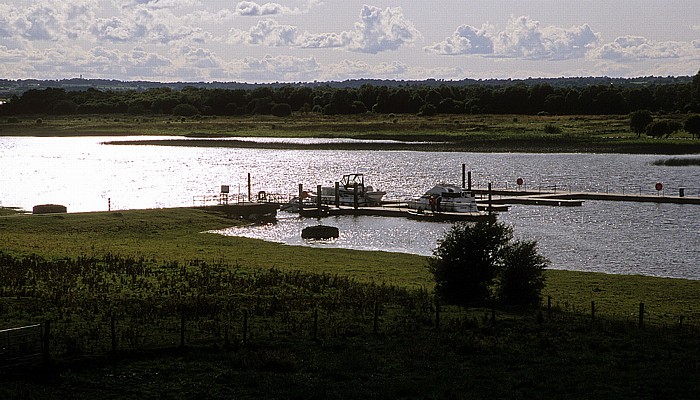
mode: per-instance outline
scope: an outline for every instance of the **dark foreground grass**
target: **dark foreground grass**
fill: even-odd
[[[695,399],[700,391],[699,342],[697,333],[665,333],[596,327],[569,320],[536,322],[523,319],[499,322],[494,327],[487,323],[462,322],[442,330],[357,336],[330,340],[262,341],[231,348],[201,348],[171,349],[115,355],[58,365],[49,371],[0,379],[0,396],[9,399],[99,399],[133,398],[146,399],[373,399],[530,399],[534,398],[599,399]]]

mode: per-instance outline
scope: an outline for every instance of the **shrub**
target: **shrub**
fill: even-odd
[[[562,133],[562,129],[560,127],[553,124],[546,124],[544,128],[544,132],[548,134],[560,134]]]
[[[199,110],[194,106],[190,104],[182,103],[173,108],[173,115],[177,116],[190,117],[194,116],[199,114]]]
[[[536,304],[540,299],[540,294],[544,284],[543,272],[550,262],[536,252],[536,241],[513,241],[512,228],[498,222],[478,222],[474,224],[455,224],[446,234],[428,262],[428,267],[434,278],[436,294],[448,303],[460,305],[468,305],[496,299],[506,304]]]

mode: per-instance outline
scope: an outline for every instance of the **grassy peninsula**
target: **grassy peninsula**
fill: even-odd
[[[683,154],[700,153],[700,141],[685,132],[674,133],[671,137],[655,139],[644,135],[639,137],[629,129],[629,117],[625,115],[583,116],[472,115],[442,115],[427,117],[405,114],[387,115],[369,113],[350,116],[326,116],[318,114],[294,114],[288,117],[260,116],[225,117],[204,116],[185,118],[169,116],[148,117],[121,115],[46,116],[41,118],[19,118],[10,122],[0,121],[0,135],[11,136],[99,136],[162,135],[206,139],[196,143],[173,140],[166,141],[156,140],[148,144],[226,147],[257,147],[293,149],[366,149],[487,152],[577,152],[663,154]],[[345,138],[377,140],[369,144],[323,144],[255,143],[217,139],[231,139],[237,137]],[[684,115],[667,115],[667,119],[683,121]]]

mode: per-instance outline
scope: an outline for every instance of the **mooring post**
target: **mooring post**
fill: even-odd
[[[461,188],[466,188],[466,183],[465,185],[466,177],[466,172],[465,174],[466,168],[466,164],[462,163],[462,183]]]
[[[339,182],[335,182],[335,193],[334,191],[335,197],[335,202],[336,208],[340,208],[340,193]]]
[[[470,191],[471,193],[472,187],[472,175],[471,171],[468,171],[468,191]]]
[[[358,189],[358,185],[357,182],[355,182],[353,188],[354,205],[354,209],[358,209],[359,207]]]
[[[320,220],[321,217],[321,207],[322,203],[321,194],[321,184],[317,185],[317,215]]]
[[[492,184],[490,181],[488,184],[488,211],[490,215],[492,211]]]
[[[298,208],[300,214],[302,213],[303,209],[303,184],[300,183],[298,186],[298,199],[299,203]]]
[[[251,202],[252,200],[252,190],[251,179],[251,175],[249,172],[247,175],[247,179],[248,197],[248,202]]]

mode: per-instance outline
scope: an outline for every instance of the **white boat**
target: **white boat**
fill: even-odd
[[[408,201],[408,208],[419,211],[449,212],[466,213],[477,213],[479,212],[475,197],[471,192],[463,190],[458,186],[442,184],[433,187],[418,198]]]
[[[354,205],[355,199],[355,187],[357,187],[358,206],[368,206],[379,205],[386,191],[376,190],[371,186],[365,184],[363,174],[345,174],[339,182],[338,193],[338,199],[341,205]],[[325,204],[336,204],[336,191],[335,187],[321,187],[321,201]],[[316,193],[311,193],[313,202],[315,200]]]

